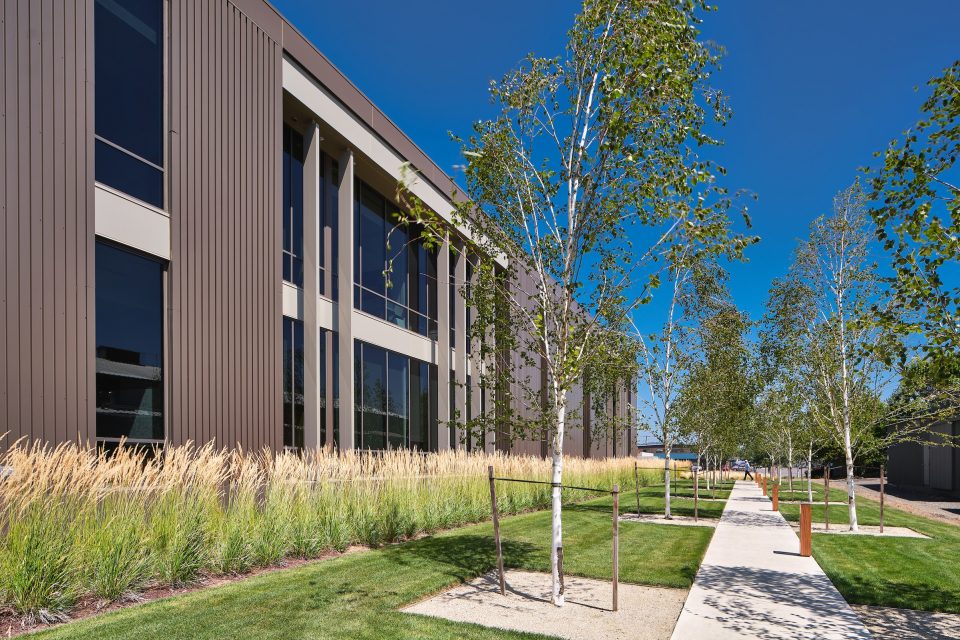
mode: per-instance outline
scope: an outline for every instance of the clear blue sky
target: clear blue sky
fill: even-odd
[[[857,168],[874,162],[871,154],[917,120],[924,82],[960,56],[960,0],[811,0],[791,3],[774,0],[717,0],[719,11],[705,15],[703,34],[728,50],[714,84],[730,96],[735,116],[722,133],[727,144],[714,157],[729,168],[728,187],[752,189],[760,199],[751,206],[755,231],[763,240],[749,252],[750,262],[732,268],[731,289],[738,305],[759,319],[770,280],[786,271],[796,239],[806,235],[810,220],[830,209],[833,195],[855,179]],[[476,2],[366,0],[332,3],[309,0],[274,0],[277,7],[448,174],[461,160],[447,132],[468,133],[472,122],[490,114],[487,85],[516,65],[525,54],[558,55],[579,3],[571,0],[488,0]],[[647,310],[654,318],[659,304]]]
[[[729,170],[728,186],[753,190],[760,199],[751,206],[755,228],[763,241],[750,251],[750,263],[733,267],[732,289],[737,303],[758,318],[770,279],[786,270],[794,244],[815,216],[828,211],[834,193],[854,180],[857,168],[873,161],[871,154],[916,120],[921,96],[913,90],[960,55],[960,0],[851,0],[792,3],[763,0],[718,0],[719,11],[705,15],[704,35],[728,49],[715,84],[731,97],[735,117],[722,133],[727,145],[715,155]],[[579,3],[571,0],[489,0],[474,2],[364,0],[332,3],[309,0],[275,0],[275,5],[289,19],[448,174],[462,161],[446,132],[468,133],[471,122],[491,113],[486,91],[490,80],[501,77],[528,52],[546,55],[558,54]]]

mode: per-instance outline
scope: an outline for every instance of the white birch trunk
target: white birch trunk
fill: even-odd
[[[844,430],[845,448],[845,456],[847,476],[848,506],[849,530],[853,532],[858,532],[858,524],[856,508],[854,473],[854,462],[852,454],[852,450],[850,430],[849,425]]]
[[[665,476],[665,510],[664,514],[666,519],[672,519],[671,510],[671,476],[670,472],[671,454],[670,447],[665,446],[664,450],[665,456],[664,470]]]
[[[807,462],[808,460],[807,471],[807,482],[808,502],[813,502],[812,487],[812,442],[808,448],[808,455]]]
[[[561,588],[562,578],[560,574],[559,557],[558,550],[562,548],[562,494],[560,486],[562,482],[563,456],[563,442],[565,427],[565,393],[561,392],[558,396],[557,421],[557,428],[553,440],[552,463],[552,512],[551,561],[552,583],[552,598],[553,604],[559,607],[564,605],[564,594]]]
[[[794,453],[792,443],[792,437],[788,441],[788,458],[787,462],[788,466],[788,489],[791,493],[793,490],[793,469]]]

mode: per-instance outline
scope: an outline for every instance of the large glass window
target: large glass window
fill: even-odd
[[[435,432],[437,421],[436,366],[356,340],[354,349],[355,365],[355,441],[358,448],[379,450],[410,447],[422,450],[431,450],[431,434]]]
[[[96,139],[95,156],[96,180],[158,207],[164,207],[164,194],[163,0],[95,0],[95,129]]]
[[[437,299],[436,252],[425,249],[419,239],[421,229],[412,225],[398,226],[388,221],[392,206],[378,193],[360,181],[357,186],[358,195],[355,214],[354,255],[355,287],[355,306],[365,312],[434,339],[437,334]],[[384,275],[389,268],[389,281]]]
[[[303,198],[304,174],[304,142],[301,134],[285,124],[283,128],[283,208],[282,212],[283,222],[282,252],[283,256],[283,279],[301,288],[304,282],[303,263],[304,246],[303,239],[303,217],[304,213]]]
[[[283,316],[283,442],[285,447],[300,449],[304,448],[304,327],[303,322]]]
[[[96,273],[95,299],[96,309],[96,431],[98,439],[110,441],[126,438],[136,441],[162,441],[164,437],[163,320],[163,264],[159,262],[105,243],[97,242],[95,255]]]

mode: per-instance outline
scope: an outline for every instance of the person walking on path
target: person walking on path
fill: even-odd
[[[748,460],[745,464],[744,470],[745,472],[743,480],[748,480],[746,479],[754,480],[753,476],[751,472],[751,465]]]

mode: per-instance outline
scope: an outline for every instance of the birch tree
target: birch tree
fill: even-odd
[[[704,2],[683,0],[586,0],[569,33],[564,53],[552,59],[529,55],[520,67],[489,87],[496,116],[475,124],[472,135],[459,139],[465,159],[466,193],[471,200],[456,209],[453,223],[462,230],[474,253],[492,258],[481,261],[466,300],[476,312],[470,332],[478,338],[487,337],[499,321],[509,327],[493,340],[477,339],[478,349],[508,349],[519,358],[510,388],[533,400],[540,398],[541,419],[531,420],[504,414],[512,433],[539,434],[548,441],[552,464],[552,601],[558,606],[564,603],[558,559],[562,548],[561,491],[565,434],[570,425],[569,393],[591,367],[600,367],[618,344],[615,336],[630,334],[631,315],[654,294],[665,257],[682,241],[720,237],[719,243],[744,246],[749,241],[726,234],[727,193],[715,185],[716,169],[699,151],[717,142],[705,132],[709,122],[724,122],[729,114],[723,96],[709,85],[719,52],[699,39],[699,14],[709,9]],[[418,203],[409,201],[405,209],[428,233],[443,233]]]
[[[804,406],[826,438],[824,444],[834,446],[845,458],[850,529],[858,530],[853,466],[858,458],[871,455],[901,441],[945,445],[941,440],[935,440],[930,428],[947,406],[944,401],[956,391],[937,385],[925,387],[923,392],[908,396],[910,401],[893,403],[883,401],[885,393],[905,372],[875,347],[887,339],[882,325],[875,322],[873,317],[880,295],[882,282],[871,254],[872,235],[862,189],[857,181],[835,197],[833,215],[814,220],[809,239],[801,243],[788,277],[775,281],[768,304],[779,339],[792,344],[805,398]]]

